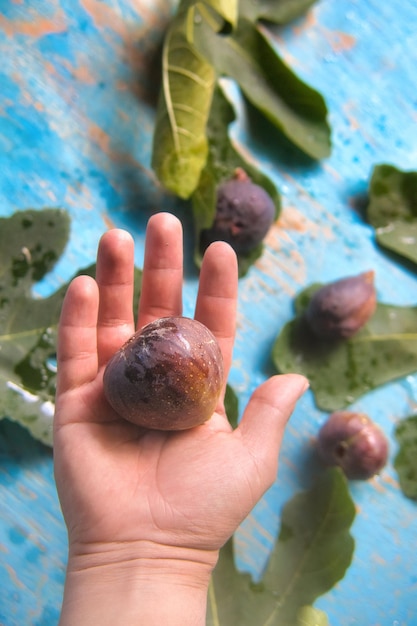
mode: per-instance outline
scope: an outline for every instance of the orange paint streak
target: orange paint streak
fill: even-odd
[[[25,585],[20,580],[17,575],[15,571],[10,565],[6,564],[4,566],[10,578],[10,579],[17,588],[21,589],[25,589]]]
[[[329,165],[328,163],[324,163],[323,165],[323,169],[331,175],[334,180],[342,181],[342,176],[340,172],[334,168]]]
[[[110,146],[110,136],[99,126],[91,121],[89,128],[89,135],[92,142],[96,144],[103,152],[109,156],[113,155]]]
[[[91,197],[91,191],[85,184],[79,183],[67,186],[67,191],[64,200],[64,205],[67,206],[79,207],[81,204],[85,210],[91,211],[95,209],[96,206]]]
[[[118,91],[127,91],[131,89],[131,85],[125,81],[121,80],[117,80],[115,86]]]
[[[115,224],[106,213],[103,213],[102,216],[104,223],[109,230],[115,228],[116,226]]]
[[[91,85],[97,83],[96,77],[91,73],[90,68],[84,65],[81,65],[77,67],[74,67],[68,64],[68,69],[72,76],[81,83]]]
[[[153,28],[158,26],[161,22],[161,18],[166,14],[167,19],[169,19],[170,11],[165,0],[131,0],[130,5],[130,10],[134,11],[138,16],[142,18],[145,23],[152,24]],[[118,0],[113,0],[113,2],[118,9],[119,13],[122,17],[124,16],[122,7]]]
[[[334,52],[338,53],[350,50],[356,45],[356,38],[353,36],[343,32],[337,31],[331,33],[330,40],[331,46]]]
[[[306,276],[306,268],[304,260],[300,254],[298,258],[294,257],[289,260],[281,255],[277,254],[277,250],[270,251],[266,247],[263,255],[256,261],[255,265],[260,271],[274,280],[274,287],[269,286],[257,276],[257,288],[260,288],[260,292],[264,298],[265,293],[280,293],[284,292],[290,296],[294,296],[295,289],[294,284],[299,285],[305,284]]]
[[[286,230],[292,230],[300,232],[305,232],[308,228],[308,224],[306,219],[304,215],[298,211],[296,207],[284,207],[279,217],[278,224],[279,227]]]
[[[366,130],[361,128],[359,123],[352,113],[352,108],[353,110],[355,105],[351,102],[346,102],[343,107],[343,111],[351,129],[354,131],[359,131],[367,142],[371,145],[375,145],[375,139],[367,133]],[[336,176],[340,179],[340,173]]]
[[[383,566],[387,566],[388,563],[387,562],[382,556],[376,553],[374,553],[371,558],[372,558],[372,561],[379,565]]]
[[[118,115],[123,122],[131,123],[130,122],[130,118],[128,114],[122,110],[118,110]]]
[[[56,33],[60,33],[66,31],[66,25],[63,11],[59,10],[53,19],[40,15],[36,15],[29,21],[19,20],[13,21],[8,19],[4,16],[0,15],[0,29],[9,37],[17,35],[22,35],[35,38],[40,38],[46,35]]]
[[[313,9],[308,11],[305,17],[301,24],[293,28],[293,31],[297,36],[301,34],[305,31],[310,30],[317,24],[317,20],[316,15]]]
[[[334,239],[334,233],[332,232],[331,225],[338,222],[332,213],[330,212],[310,194],[307,191],[296,179],[290,175],[287,174],[283,177],[298,191],[300,198],[300,202],[307,202],[318,211],[316,213],[324,216],[320,221],[320,225],[318,228],[319,237],[328,236],[329,239]],[[308,229],[315,229],[316,227],[315,223],[309,221]],[[323,228],[323,223],[329,224],[328,228]],[[294,210],[300,210],[299,208]]]
[[[126,34],[126,25],[123,20],[123,16],[113,8],[105,5],[99,0],[81,0],[80,4],[92,19],[97,29],[110,29],[122,36]]]
[[[145,172],[147,176],[156,186],[160,186],[159,182],[156,178],[153,173],[146,168],[129,153],[116,150],[111,147],[111,137],[99,126],[93,122],[89,121],[88,134],[92,143],[96,145],[104,154],[106,154],[111,161],[119,163],[126,163],[131,165],[139,170]]]
[[[93,84],[96,82],[94,78],[87,67],[83,66],[81,66],[77,68],[73,68],[72,73],[75,78],[82,83],[87,84]]]
[[[42,102],[35,100],[33,96],[28,88],[23,76],[17,73],[12,73],[11,77],[14,83],[20,87],[21,91],[21,100],[24,105],[28,107],[30,106],[40,112],[44,112],[45,108]]]
[[[56,75],[56,71],[55,67],[51,62],[47,61],[44,62],[44,67],[47,74],[54,75]]]
[[[352,102],[348,102],[343,106],[343,110],[347,120],[348,120],[350,127],[354,130],[359,130],[360,127],[358,122],[352,113],[352,109],[354,108],[354,104]]]
[[[388,473],[383,473],[381,476],[381,480],[389,486],[399,489],[399,482],[395,479],[391,477]]]

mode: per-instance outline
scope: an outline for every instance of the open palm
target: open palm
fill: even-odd
[[[85,276],[78,277],[70,285],[63,305],[58,336],[58,374],[54,436],[55,473],[58,491],[69,534],[70,546],[75,551],[106,550],[110,545],[174,546],[216,551],[224,544],[275,478],[279,448],[284,428],[296,401],[305,388],[305,380],[297,375],[275,376],[256,389],[237,430],[232,430],[227,420],[222,400],[210,421],[188,431],[160,432],[139,428],[121,419],[105,400],[102,387],[103,370],[110,357],[135,330],[158,317],[182,314],[182,231],[180,222],[171,214],[161,213],[150,218],[147,230],[141,298],[136,326],[132,310],[133,286],[133,240],[125,231],[114,229],[102,236],[98,252],[96,280]],[[195,317],[209,328],[217,338],[224,357],[226,379],[231,363],[234,338],[237,295],[237,266],[234,251],[226,244],[216,241],[206,252],[201,270]]]

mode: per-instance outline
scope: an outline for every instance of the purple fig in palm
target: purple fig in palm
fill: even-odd
[[[198,321],[184,317],[165,317],[152,322],[133,335],[109,361],[104,373],[103,383],[105,396],[112,407],[121,417],[143,427],[160,430],[183,430],[202,424],[211,417],[216,407],[223,385],[224,372],[222,355],[218,343],[209,329]]]
[[[366,480],[379,473],[387,462],[388,450],[388,441],[380,427],[371,420],[366,414],[348,411],[336,411],[330,415],[328,419],[320,429],[317,442],[319,454],[323,461],[328,465],[341,467],[348,479]]]

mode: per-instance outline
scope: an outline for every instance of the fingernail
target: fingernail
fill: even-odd
[[[305,377],[301,375],[297,375],[300,379],[300,395],[301,395],[307,391],[309,389],[310,385],[309,380]]]

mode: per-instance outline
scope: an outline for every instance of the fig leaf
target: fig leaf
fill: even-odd
[[[180,4],[177,13],[169,27],[164,40],[162,56],[162,83],[159,96],[152,151],[152,166],[159,179],[166,188],[181,198],[186,199],[191,195],[198,183],[201,171],[205,164],[208,152],[208,144],[205,132],[216,78],[214,68],[196,49],[192,29],[195,17],[196,3],[184,0]]]
[[[332,411],[345,408],[362,395],[379,386],[417,371],[417,307],[402,307],[378,303],[374,315],[351,339],[334,341],[320,339],[313,335],[306,322],[303,314],[311,295],[322,285],[315,285],[300,293],[295,302],[296,317],[285,325],[275,340],[272,352],[272,360],[279,373],[298,372],[308,377],[318,407],[326,411]]]
[[[367,218],[369,222],[376,230],[376,239],[381,246],[416,264],[417,264],[417,171],[403,171],[391,165],[383,164],[374,167],[369,186],[369,202],[367,208]]]
[[[321,611],[317,614],[311,607],[316,598],[330,590],[344,575],[351,562],[354,549],[354,541],[349,531],[355,516],[355,507],[345,478],[339,468],[332,468],[321,473],[312,488],[307,491],[296,494],[284,507],[281,518],[281,529],[261,583],[254,584],[248,574],[240,573],[234,568],[233,545],[231,541],[221,550],[219,562],[214,571],[208,597],[208,626],[228,626],[234,624],[242,626],[271,626],[277,624],[292,626],[327,624]]]
[[[301,608],[297,614],[297,626],[329,626],[327,615],[322,611],[310,606],[306,606]]]
[[[47,298],[33,298],[31,291],[33,284],[41,280],[53,267],[65,248],[69,233],[69,218],[66,212],[59,209],[46,209],[41,211],[29,210],[18,212],[8,218],[0,218],[0,418],[9,417],[30,428],[35,436],[43,440],[51,440],[47,425],[51,418],[51,408],[49,404],[53,397],[53,384],[54,372],[48,364],[48,358],[53,358],[55,351],[55,330],[63,295],[58,292]]]
[[[220,34],[214,30],[207,21],[201,20],[196,24],[196,45],[201,54],[215,67],[218,76],[227,76],[235,80],[248,100],[256,108],[294,144],[310,157],[318,159],[328,156],[330,152],[330,131],[327,121],[327,109],[323,97],[316,91],[302,82],[282,60],[270,40],[266,29],[248,20],[241,18],[236,29],[229,35]]]
[[[306,154],[314,158],[328,156],[330,149],[330,132],[325,101],[320,94],[303,83],[284,63],[276,52],[264,27],[259,26],[258,21],[264,18],[277,23],[284,23],[299,15],[313,4],[312,0],[244,2],[241,8],[235,0],[182,0],[165,36],[162,59],[162,80],[153,139],[152,166],[162,185],[183,199],[189,198],[198,186],[200,176],[209,154],[206,128],[216,84],[222,76],[228,76],[238,83],[248,100]]]
[[[25,426],[35,438],[48,445],[52,443],[51,425],[54,410],[56,334],[61,306],[68,284],[64,285],[47,298],[32,297],[32,287],[52,270],[65,248],[69,236],[70,220],[66,211],[58,209],[20,211],[8,218],[0,218],[0,419],[7,417]],[[136,269],[136,304],[139,298],[140,272]],[[95,275],[95,264],[77,273]]]
[[[215,13],[222,17],[226,22],[230,23],[233,27],[236,25],[238,16],[238,0],[199,0],[196,2],[191,2],[192,5],[197,5],[200,10],[205,6],[206,10],[213,9]]]
[[[230,384],[226,384],[226,388],[224,402],[226,414],[229,422],[233,428],[236,428],[238,424],[239,410],[239,400],[237,395],[233,388]]]
[[[400,486],[404,494],[409,498],[417,501],[417,415],[413,415],[400,421],[397,426],[395,431],[395,435],[400,447],[398,452],[394,460],[394,466],[398,474]]]
[[[304,14],[317,0],[240,0],[239,7],[239,12],[242,17],[249,21],[255,22],[261,19],[277,24],[285,24]]]

